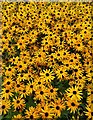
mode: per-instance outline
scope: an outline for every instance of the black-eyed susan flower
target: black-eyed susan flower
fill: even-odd
[[[24,109],[25,103],[25,102],[23,98],[19,97],[15,97],[13,100],[12,104],[13,104],[15,111],[17,110],[18,111],[22,111],[23,107]]]
[[[74,112],[78,109],[79,103],[78,101],[74,99],[73,101],[71,98],[69,99],[68,100],[66,103],[68,107],[68,110],[70,110],[70,112],[76,113]]]
[[[74,86],[76,87],[71,87],[66,90],[67,94],[67,96],[71,98],[72,100],[75,99],[77,101],[82,99],[82,91],[80,91],[78,87]]]
[[[2,88],[2,90],[3,90],[1,94],[3,94],[1,95],[7,99],[9,99],[10,95],[12,98],[13,92],[12,94],[13,90],[12,88]]]
[[[24,71],[24,69],[25,71],[27,67],[26,63],[25,65],[23,61],[18,61],[17,66],[16,64],[16,69],[20,72]]]
[[[35,108],[31,106],[30,108],[29,106],[29,110],[26,110],[25,114],[27,115],[25,117],[28,119],[34,119],[39,118],[39,115],[37,111],[35,111]]]
[[[62,66],[57,67],[59,68],[55,67],[57,68],[55,71],[56,74],[59,80],[61,80],[67,77],[67,75],[66,68]],[[64,68],[64,69],[63,70],[63,68]]]
[[[47,99],[48,93],[47,89],[43,84],[40,88],[35,91],[35,99],[43,100]]]
[[[44,106],[45,107],[41,109],[41,113],[40,113],[42,117],[42,119],[47,119],[45,118],[49,119],[53,118],[53,111],[47,104]]]
[[[2,104],[0,104],[0,108],[2,111],[2,113],[6,114],[7,112],[10,108],[10,103],[9,99],[5,100],[2,100]]]
[[[20,114],[16,115],[14,115],[12,119],[13,120],[17,119],[18,120],[23,119],[22,115]]]
[[[14,82],[14,88],[15,88],[14,92],[18,92],[23,90],[24,88],[24,84],[18,80]]]
[[[9,78],[5,77],[4,80],[3,84],[1,85],[3,86],[10,89],[12,86],[13,88],[13,82],[11,78]]]
[[[57,90],[59,89],[55,88],[51,87],[53,86],[49,86],[48,91],[48,95],[46,96],[50,98],[48,99],[51,99],[56,98],[57,94]]]
[[[11,76],[15,74],[15,68],[10,66],[8,67],[6,67],[5,74],[7,76]]]
[[[48,70],[47,68],[46,70],[42,70],[44,71],[40,73],[40,77],[43,79],[44,79],[44,81],[48,82],[53,80],[55,78],[54,75],[53,71],[50,71],[50,69]]]
[[[33,93],[33,91],[35,91],[36,90],[38,86],[35,86],[35,82],[31,82],[33,83],[29,83],[27,84],[25,90],[26,88],[26,93],[24,94],[29,94],[29,95]]]
[[[88,118],[89,120],[92,116],[91,106],[90,108],[87,104],[86,109],[88,111],[85,111],[85,114]]]
[[[55,115],[60,117],[61,113],[62,110],[65,109],[65,104],[64,104],[62,99],[59,98],[57,101],[55,98],[54,102],[51,103],[51,104],[53,108],[53,112],[54,110]]]
[[[38,77],[40,76],[35,76],[34,80],[35,86],[36,84],[36,89],[40,88],[41,87],[45,84],[46,84],[46,83],[43,78]]]

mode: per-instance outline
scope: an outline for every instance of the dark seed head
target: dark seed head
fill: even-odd
[[[76,94],[76,91],[73,91],[73,94]]]
[[[46,73],[46,76],[49,76],[49,73]]]
[[[33,115],[32,116],[31,114],[30,119],[33,119]]]
[[[19,65],[20,68],[22,68],[22,65]]]
[[[8,80],[7,84],[9,85],[10,83]]]
[[[17,103],[20,103],[19,99],[18,101],[17,99]]]
[[[47,111],[45,114],[46,118],[48,115]]]
[[[41,57],[41,55],[38,55],[38,57]]]
[[[77,72],[79,70],[76,69],[73,71]]]
[[[33,85],[30,85],[30,88],[33,88]]]
[[[53,89],[51,89],[50,92],[53,93]]]
[[[40,91],[40,94],[43,95],[44,94],[43,91]]]
[[[5,105],[3,105],[2,108],[3,110],[5,107]]]
[[[91,112],[92,117],[93,116],[93,112]]]
[[[23,90],[24,94],[26,91],[27,90]]]
[[[6,90],[6,93],[9,93],[9,90]]]
[[[74,106],[76,105],[72,102],[71,105]]]
[[[11,68],[9,68],[8,71],[11,71]]]
[[[38,82],[38,84],[41,84],[41,82]]]
[[[56,109],[59,110],[61,108],[58,106],[56,106]]]
[[[17,83],[17,87],[20,87],[19,83],[18,85]]]

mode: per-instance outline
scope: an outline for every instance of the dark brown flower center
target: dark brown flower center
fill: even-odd
[[[20,103],[19,99],[18,101],[17,99],[17,103]]]
[[[53,93],[53,89],[51,89],[50,92]]]
[[[41,82],[38,82],[38,84],[41,84]]]
[[[33,85],[30,85],[30,88],[33,88]]]
[[[30,119],[33,119],[33,115],[32,116],[31,114]]]
[[[38,55],[38,57],[41,57],[41,55]]]
[[[18,85],[17,83],[17,87],[20,87],[19,83]]]
[[[9,68],[8,71],[11,71],[11,68]]]
[[[49,76],[49,73],[46,73],[46,76]]]
[[[48,115],[47,111],[45,114],[46,118]]]
[[[2,108],[3,110],[5,107],[5,105],[3,105]]]
[[[71,105],[74,106],[75,106],[75,103],[72,102]]]
[[[6,90],[6,93],[9,93],[9,90]]]
[[[10,83],[8,80],[7,84],[9,85]]]
[[[40,91],[40,94],[43,95],[45,93],[42,91]]]
[[[63,73],[61,70],[60,73]]]
[[[22,45],[22,43],[19,44]]]
[[[19,65],[20,68],[22,68],[22,65]]]
[[[56,109],[59,110],[61,108],[58,106],[56,106]]]
[[[76,94],[76,91],[73,91],[73,94]]]
[[[23,90],[23,93],[27,92],[25,91],[27,90]]]

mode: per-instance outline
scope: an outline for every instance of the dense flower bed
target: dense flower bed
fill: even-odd
[[[8,120],[8,118],[13,120],[18,119],[26,118],[31,119],[55,119],[53,118],[64,120],[90,120],[93,115],[91,108],[91,96],[93,93],[91,90],[92,74],[92,44],[91,46],[92,38],[92,32],[91,3],[69,2],[22,2],[2,2],[2,58],[3,62],[2,67],[3,68],[2,73],[2,101],[1,108],[2,120]]]

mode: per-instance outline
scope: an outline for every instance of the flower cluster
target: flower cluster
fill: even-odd
[[[1,108],[0,111],[2,115],[2,120],[5,120],[5,118],[9,118],[13,120],[25,118],[30,119],[57,119],[61,118],[63,120],[82,120],[88,118],[88,120],[92,118],[93,114],[91,110],[91,105],[93,102],[91,99],[93,92],[91,89],[91,84],[93,76],[92,65],[92,36],[92,32],[91,3],[77,2],[2,2],[2,62],[3,60],[2,69],[2,96],[1,98],[2,102],[0,105]]]

